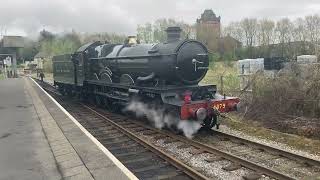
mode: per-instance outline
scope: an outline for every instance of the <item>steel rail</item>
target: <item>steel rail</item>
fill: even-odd
[[[161,150],[155,146],[137,136],[114,122],[105,116],[96,111],[88,106],[81,103],[80,102],[81,105],[89,110],[95,114],[106,120],[116,128],[120,131],[148,149],[149,150],[156,154],[160,157],[168,162],[192,178],[198,180],[208,180],[211,179],[207,177],[197,171],[186,165],[182,162],[170,155]],[[60,95],[58,93],[48,89],[49,88],[43,88],[53,93]]]
[[[295,160],[303,163],[306,164],[314,166],[319,166],[320,168],[320,161],[314,159],[289,152],[283,150],[270,146],[263,144],[239,137],[229,134],[217,131],[214,131],[214,133],[224,137],[228,138],[232,141],[233,140],[236,142],[240,142],[250,146],[253,146],[263,150],[267,152],[272,152],[292,160]]]
[[[156,146],[150,143],[138,136],[124,128],[100,113],[86,105],[82,104],[81,105],[89,110],[107,121],[115,127],[120,131],[136,141],[144,146],[149,150],[156,154],[177,168],[194,179],[205,179],[209,179],[209,178],[205,176],[179,160],[165,152],[161,150]]]
[[[271,169],[260,165],[251,161],[247,160],[223,151],[208,145],[189,139],[186,138],[182,136],[176,135],[170,132],[157,129],[138,122],[133,122],[143,127],[156,132],[164,136],[169,137],[176,140],[177,141],[183,142],[189,145],[197,148],[206,152],[218,155],[230,161],[235,163],[239,163],[241,165],[258,173],[261,173],[270,177],[282,180],[291,180],[296,179],[280,172]]]
[[[184,138],[184,137],[174,135],[164,132],[160,132],[164,135],[166,135],[171,138],[184,142],[190,145],[198,148],[209,153],[220,155],[222,157],[233,162],[238,163],[244,167],[248,168],[257,172],[257,173],[261,173],[268,176],[278,179],[283,180],[295,179],[293,178],[280,172],[262,166],[258,164],[253,162],[236,156],[218,149],[196,141]]]
[[[248,168],[257,172],[278,179],[295,179],[280,172],[261,166],[256,163],[252,162],[236,156],[213,147],[193,140],[187,139],[184,137],[175,135],[170,132],[159,130],[157,129],[138,122],[133,122],[163,135],[185,143],[198,148],[206,152],[215,154],[219,155],[224,158],[233,162],[238,163],[244,167]],[[209,179],[190,167],[181,162],[172,156],[165,153],[164,151],[160,150],[155,146],[144,140],[133,133],[127,130],[113,121],[109,118],[92,108],[86,105],[82,104],[82,105],[96,114],[109,122],[122,132],[135,140],[139,142],[146,147],[151,151],[155,153],[179,169],[180,169],[191,177],[195,179]],[[256,147],[264,150],[268,152],[272,152],[285,157],[289,159],[292,159],[309,165],[320,166],[320,161],[296,154],[291,153],[286,151],[269,146],[238,137],[228,134],[216,131],[213,132],[221,136],[224,136],[232,141],[232,140],[243,143],[247,145]]]

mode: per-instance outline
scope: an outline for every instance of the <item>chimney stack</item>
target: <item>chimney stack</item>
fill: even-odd
[[[167,34],[167,42],[175,41],[180,40],[180,38],[181,34],[180,36],[182,29],[180,27],[176,26],[172,27],[168,27],[166,30]]]

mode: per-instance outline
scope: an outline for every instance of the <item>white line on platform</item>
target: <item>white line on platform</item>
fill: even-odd
[[[129,170],[116,158],[113,154],[100,143],[97,139],[84,128],[73,116],[69,113],[49,94],[37,83],[34,79],[30,78],[50,99],[69,117],[80,129],[82,131],[96,144],[109,159],[111,159],[114,164],[130,179],[134,180],[138,180],[138,178]]]

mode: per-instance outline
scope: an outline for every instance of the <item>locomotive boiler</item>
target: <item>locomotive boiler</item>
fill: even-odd
[[[165,85],[191,85],[198,84],[204,77],[207,71],[209,63],[207,48],[200,42],[192,40],[180,40],[180,35],[181,29],[178,27],[169,27],[167,30],[167,42],[155,44],[138,44],[131,39],[129,38],[128,42],[123,45],[119,45],[107,44],[96,47],[98,54],[98,58],[91,58],[94,67],[103,67],[95,72],[98,79],[103,79],[109,82],[136,84],[144,86]]]
[[[57,85],[61,93],[71,96],[76,96],[82,99],[89,100],[104,108],[114,111],[120,111],[133,102],[141,102],[154,109],[161,109],[162,112],[182,121],[190,121],[198,123],[207,128],[211,128],[215,125],[219,127],[218,117],[220,113],[232,111],[236,110],[239,99],[234,97],[217,96],[216,89],[216,85],[199,85],[199,82],[203,79],[207,72],[209,64],[208,50],[202,43],[195,40],[185,39],[181,39],[180,34],[182,30],[178,27],[169,27],[167,30],[167,38],[166,42],[151,44],[140,44],[136,38],[130,37],[122,44],[101,43],[99,42],[89,43],[79,48],[75,53],[71,54],[56,56],[53,59],[54,84]]]

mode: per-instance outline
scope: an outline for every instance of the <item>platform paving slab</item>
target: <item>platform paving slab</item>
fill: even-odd
[[[30,79],[26,79],[26,82],[30,84],[40,98],[45,107],[49,112],[51,116],[55,121],[64,136],[73,148],[73,149],[94,179],[102,180],[107,179],[138,179],[130,172],[117,160],[116,161],[114,157],[110,157],[110,152],[106,152],[99,147],[97,145],[86,133],[75,124],[75,119],[71,120],[70,115],[68,115],[60,108],[57,105],[41,88]],[[50,144],[58,146],[61,148],[52,148],[54,153],[55,152],[59,155],[56,157],[57,161],[63,159],[61,156],[65,156],[67,158],[74,159],[71,161],[60,161],[63,167],[68,168],[72,168],[76,171],[80,169],[82,170],[84,169],[76,166],[76,161],[74,156],[70,154],[69,150],[68,145],[62,137],[55,138],[53,134],[51,139],[55,140]],[[69,179],[73,179],[78,177],[78,175],[68,177]],[[49,126],[52,126],[52,123],[48,123]]]
[[[31,97],[23,79],[6,79],[4,80],[0,80],[0,180],[52,180],[58,180],[62,178],[58,168],[54,157],[47,139],[44,133]]]
[[[37,113],[50,146],[54,156],[59,170],[63,178],[64,179],[68,177],[77,176],[78,178],[81,173],[83,179],[93,180],[94,178],[90,173],[73,147],[67,139],[56,122],[53,118],[33,87],[32,86],[30,80],[24,79],[26,86],[31,97],[36,111]],[[65,161],[57,160],[57,157],[61,156],[66,154],[74,155],[72,156],[75,157]],[[69,143],[63,145],[51,144],[57,141],[68,141]],[[82,169],[81,171],[75,171],[73,167],[78,167]]]

